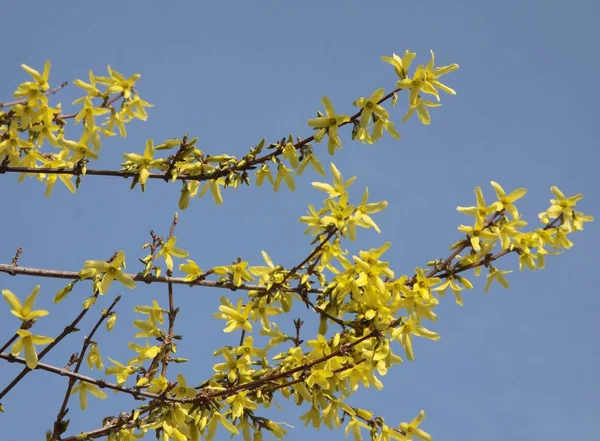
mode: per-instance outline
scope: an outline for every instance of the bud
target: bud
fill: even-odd
[[[84,301],[83,306],[84,309],[88,309],[96,303],[97,297],[95,296],[90,296]]]
[[[78,274],[81,279],[88,279],[93,277],[97,274],[97,270],[94,268],[85,268],[80,271],[79,272]]]
[[[117,315],[116,312],[112,312],[108,317],[106,327],[109,332],[112,330],[117,319]]]
[[[53,299],[53,303],[58,303],[64,299],[71,291],[73,287],[74,283],[72,282],[63,287],[58,293],[57,293]]]

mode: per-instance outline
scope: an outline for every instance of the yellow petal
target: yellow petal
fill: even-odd
[[[34,370],[37,365],[38,361],[38,357],[35,348],[33,344],[29,338],[24,338],[23,344],[24,346],[25,352],[26,364],[28,368]]]
[[[12,310],[20,312],[22,308],[22,306],[20,301],[11,291],[7,289],[3,289],[2,294],[4,298],[9,305]]]

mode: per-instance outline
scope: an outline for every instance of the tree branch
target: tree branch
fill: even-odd
[[[40,360],[61,341],[68,335],[73,332],[77,331],[76,325],[80,322],[82,318],[86,315],[90,308],[86,309],[83,309],[75,319],[67,326],[63,330],[55,340],[51,343],[46,346],[38,355],[38,360]],[[11,381],[12,382],[3,389],[0,393],[0,400],[25,376],[32,370],[26,367]],[[98,296],[98,294],[94,294],[94,298]]]
[[[255,169],[257,165],[263,164],[283,154],[283,148],[278,148],[270,153],[244,162],[242,166],[220,169],[204,174],[192,175],[180,174],[174,179],[189,181],[203,181],[214,180],[228,175],[233,172],[241,172]],[[26,167],[11,167],[6,164],[0,168],[0,174],[9,173],[48,174],[75,175],[81,175],[81,169],[77,167],[71,168],[48,168]],[[140,173],[132,172],[127,172],[119,170],[101,170],[87,169],[85,175],[96,176],[107,176],[127,178],[134,177],[138,177]],[[169,169],[166,173],[150,173],[147,178],[150,179],[158,179],[168,182],[172,180],[172,173]],[[349,120],[338,125],[340,127],[357,122],[362,114],[363,110],[361,107],[356,113],[351,116]],[[301,140],[293,145],[296,150],[300,149],[315,139],[313,135]],[[378,104],[385,102],[401,90],[400,88],[396,88],[378,101]],[[62,118],[72,117],[76,114],[63,116]]]
[[[232,291],[241,290],[268,291],[266,287],[257,285],[243,284],[237,287],[231,282],[205,281],[207,280],[190,281],[180,277],[158,276],[135,274],[129,274],[136,282],[153,283],[171,283],[175,285],[200,286],[216,288],[228,289]],[[64,271],[38,268],[22,267],[15,267],[9,264],[0,264],[0,273],[6,273],[14,276],[19,275],[23,275],[48,278],[53,278],[75,280],[82,280],[78,272],[72,271]],[[290,288],[281,288],[287,292],[300,292],[301,288]],[[311,289],[307,292],[318,294],[324,292],[322,289]],[[87,281],[92,279],[83,279]]]
[[[70,377],[63,401],[54,424],[51,439],[52,441],[57,440],[64,431],[64,426],[63,421],[68,411],[67,406],[73,387],[76,381],[74,377]],[[86,352],[96,331],[102,323],[109,315],[112,310],[120,300],[122,296],[117,296],[107,310],[103,312],[88,336],[84,340],[81,351],[78,356],[77,362],[73,372],[78,374]]]

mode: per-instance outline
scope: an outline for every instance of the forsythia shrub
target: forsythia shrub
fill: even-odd
[[[201,269],[175,238],[176,214],[167,238],[151,233],[151,241],[143,245],[148,252],[138,273],[126,273],[126,256],[120,250],[107,260],[86,260],[81,271],[62,271],[18,266],[19,250],[12,263],[0,265],[1,273],[71,279],[54,297],[59,304],[78,284],[91,286],[91,293],[72,322],[56,337],[37,335],[38,320],[48,315],[48,311],[34,309],[39,285],[27,296],[4,289],[1,294],[22,325],[1,346],[0,359],[24,365],[22,372],[0,392],[0,400],[33,369],[69,377],[65,397],[46,439],[67,441],[106,438],[111,441],[131,441],[154,431],[160,440],[212,440],[220,430],[258,441],[268,432],[281,439],[286,435],[286,424],[273,422],[260,414],[278,395],[308,410],[300,419],[315,427],[342,428],[356,440],[432,440],[421,425],[425,415],[422,409],[412,421],[391,426],[368,410],[349,405],[344,401],[361,387],[383,388],[382,379],[392,366],[415,358],[411,340],[416,337],[437,340],[435,308],[448,290],[462,306],[462,291],[474,288],[468,277],[486,274],[486,291],[493,282],[508,288],[507,271],[501,269],[500,258],[515,254],[521,269],[543,269],[546,257],[573,246],[568,236],[593,219],[575,209],[582,195],[566,196],[555,186],[549,208],[538,216],[542,225],[527,230],[515,204],[527,193],[524,187],[508,192],[499,183],[491,182],[497,199],[488,204],[477,186],[475,206],[457,208],[471,219],[457,228],[465,235],[451,247],[448,257],[416,267],[413,274],[397,274],[383,258],[391,243],[350,255],[343,247],[344,241],[354,240],[359,228],[380,230],[372,216],[386,208],[387,201],[372,202],[367,189],[351,203],[350,188],[356,178],[345,179],[334,163],[330,164],[332,183],[314,182],[313,186],[327,195],[320,207],[310,206],[301,220],[315,247],[291,269],[278,265],[263,251],[264,264],[253,264],[239,259],[231,264]],[[383,58],[398,74],[394,90],[377,89],[369,96],[354,100],[355,114],[338,114],[328,97],[322,97],[323,111],[307,121],[314,134],[305,138],[288,136],[271,143],[263,139],[241,158],[226,154],[211,155],[197,148],[197,139],[186,136],[156,142],[148,139],[142,153],[125,153],[121,170],[96,170],[87,167],[99,157],[103,140],[112,136],[127,136],[127,124],[134,119],[146,120],[149,103],[141,98],[137,88],[140,73],[127,77],[108,67],[108,75],[73,81],[84,94],[72,104],[80,106],[76,113],[64,113],[60,105],[49,101],[66,83],[52,89],[49,83],[50,62],[46,62],[42,72],[25,65],[21,66],[32,78],[18,86],[14,101],[0,105],[0,174],[19,173],[19,182],[31,176],[44,184],[49,197],[58,181],[74,194],[84,178],[90,175],[127,177],[144,192],[150,180],[180,184],[179,208],[185,211],[192,199],[209,193],[216,204],[223,203],[222,188],[269,183],[276,192],[283,185],[294,191],[294,178],[310,167],[323,176],[327,173],[319,160],[322,142],[331,156],[343,147],[338,132],[348,125],[353,139],[372,145],[384,136],[401,137],[389,113],[403,95],[407,99],[403,122],[415,115],[425,126],[430,123],[429,108],[439,107],[440,91],[453,95],[455,91],[441,82],[443,76],[459,69],[457,63],[436,68],[433,51],[428,62],[411,70],[416,53],[408,52]],[[175,332],[177,312],[174,284],[230,290],[214,315],[226,333],[240,334],[239,347],[226,346],[215,352],[214,374],[193,388],[191,378],[169,375],[168,365],[188,361],[175,351],[179,337]],[[92,339],[103,323],[110,332],[117,318],[115,309],[120,297],[116,296],[84,339],[81,350],[66,369],[42,363],[41,359],[70,333],[95,304],[99,296],[110,296],[115,285],[136,289],[139,282],[167,284],[168,303],[135,306],[140,318],[132,322],[137,331],[129,345],[134,355],[130,361],[115,360]],[[104,419],[97,429],[68,436],[67,404],[71,395],[78,394],[80,407],[85,410],[89,396],[106,400],[106,389],[147,399],[133,411]],[[294,319],[295,334],[285,334],[278,325],[288,318],[293,302],[299,302],[320,318],[318,335],[301,335],[303,321]],[[69,125],[82,126],[78,140],[67,134]],[[266,346],[255,346],[256,336],[268,337]],[[86,364],[91,374],[80,373]],[[104,370],[105,377],[92,373]]]

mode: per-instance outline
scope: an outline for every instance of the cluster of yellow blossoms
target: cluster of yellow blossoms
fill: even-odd
[[[464,274],[471,269],[476,276],[487,270],[486,292],[494,281],[507,288],[506,271],[497,268],[497,260],[513,252],[518,255],[520,269],[543,269],[546,257],[573,246],[568,236],[593,219],[574,209],[581,196],[566,197],[554,186],[551,206],[539,216],[543,226],[528,231],[514,203],[527,192],[520,188],[508,194],[496,181],[491,183],[497,199],[488,206],[479,187],[475,188],[476,206],[458,207],[458,211],[474,217],[473,224],[457,227],[465,236],[451,247],[450,256],[415,268],[414,274],[398,276],[382,258],[390,243],[351,255],[342,246],[344,239],[355,240],[358,228],[380,230],[371,216],[387,208],[386,201],[370,202],[367,189],[358,204],[351,204],[349,190],[356,178],[345,180],[339,170],[331,163],[332,183],[313,182],[314,187],[328,195],[319,209],[309,205],[308,213],[300,218],[316,245],[308,257],[291,270],[275,264],[263,250],[265,265],[253,266],[242,260],[204,270],[191,258],[177,266],[183,277],[172,277],[176,260],[190,257],[172,234],[166,240],[153,235],[153,241],[143,246],[151,252],[140,260],[145,267],[136,274],[127,274],[122,250],[108,260],[87,260],[82,270],[53,299],[60,303],[80,281],[91,280],[94,294],[83,303],[86,310],[92,307],[100,295],[106,295],[115,281],[132,290],[138,282],[200,285],[247,292],[235,301],[223,296],[216,318],[224,321],[224,333],[240,332],[240,345],[223,347],[213,354],[220,359],[213,367],[214,375],[195,388],[180,373],[173,382],[165,376],[168,362],[182,363],[188,360],[173,356],[177,350],[172,328],[176,311],[154,300],[151,305],[139,305],[134,310],[143,317],[132,322],[144,344],[129,342],[133,357],[125,363],[112,359],[104,374],[116,376],[111,388],[151,399],[130,414],[105,422],[104,429],[80,434],[78,440],[107,436],[110,441],[132,441],[153,430],[163,441],[212,440],[220,427],[247,440],[261,441],[264,431],[283,439],[288,429],[258,414],[261,408],[270,408],[276,394],[308,408],[300,420],[315,427],[342,428],[359,441],[366,430],[373,441],[432,439],[419,427],[424,417],[423,410],[411,422],[389,427],[384,419],[344,401],[361,387],[383,388],[382,379],[393,365],[404,362],[395,345],[408,360],[415,360],[412,337],[440,338],[425,321],[436,322],[435,308],[449,288],[460,306],[463,302],[462,292],[474,287]],[[264,139],[240,160],[227,154],[209,156],[196,147],[197,139],[172,138],[157,146],[149,139],[142,154],[126,153],[122,172],[144,188],[153,174],[183,183],[179,206],[186,209],[190,198],[210,190],[216,203],[223,202],[219,187],[249,183],[248,171],[255,170],[258,186],[267,179],[277,191],[283,181],[293,191],[294,177],[311,165],[319,174],[326,174],[311,144],[327,138],[330,155],[341,147],[339,128],[352,123],[354,138],[369,144],[380,140],[385,130],[396,139],[400,136],[382,103],[391,98],[394,105],[401,90],[408,90],[408,108],[404,121],[416,112],[423,125],[431,123],[428,108],[438,106],[439,90],[452,94],[456,93],[438,78],[459,68],[456,64],[435,68],[434,58],[408,75],[415,54],[408,51],[402,56],[383,57],[398,74],[397,88],[387,95],[379,88],[368,98],[362,97],[353,102],[360,110],[354,115],[338,115],[328,97],[321,99],[326,112],[307,122],[314,132],[312,137],[295,141],[292,135],[267,146]],[[46,182],[50,191],[57,177],[73,191],[72,176],[85,176],[87,161],[97,159],[101,136],[112,136],[114,127],[125,137],[125,123],[134,118],[145,119],[147,103],[140,99],[134,86],[140,75],[127,78],[109,68],[109,77],[96,77],[90,72],[90,83],[74,82],[88,94],[74,102],[84,107],[72,116],[48,106],[48,62],[42,74],[24,65],[34,81],[22,84],[14,95],[20,100],[0,115],[0,167],[44,168],[36,176]],[[13,313],[23,324],[10,351],[14,357],[25,351],[26,365],[33,370],[38,363],[35,345],[52,344],[53,338],[34,335],[28,329],[48,311],[32,310],[39,287],[22,303],[8,289],[2,292]],[[303,322],[295,319],[292,333],[277,320],[289,312],[297,301],[319,316],[318,335],[306,340],[301,333]],[[109,383],[80,379],[71,392],[79,394],[81,407],[86,408],[88,393],[106,399],[103,389]],[[98,344],[92,343],[86,357],[89,369],[105,369]],[[85,128],[79,141],[65,139],[64,126],[71,117]],[[43,154],[40,149],[46,140],[59,152]],[[105,312],[109,331],[114,325],[117,314]],[[156,150],[176,150],[166,158],[154,158]],[[436,103],[422,99],[424,93],[436,97]],[[96,117],[107,115],[101,126],[96,125]],[[167,276],[163,276],[159,258],[164,260]]]

